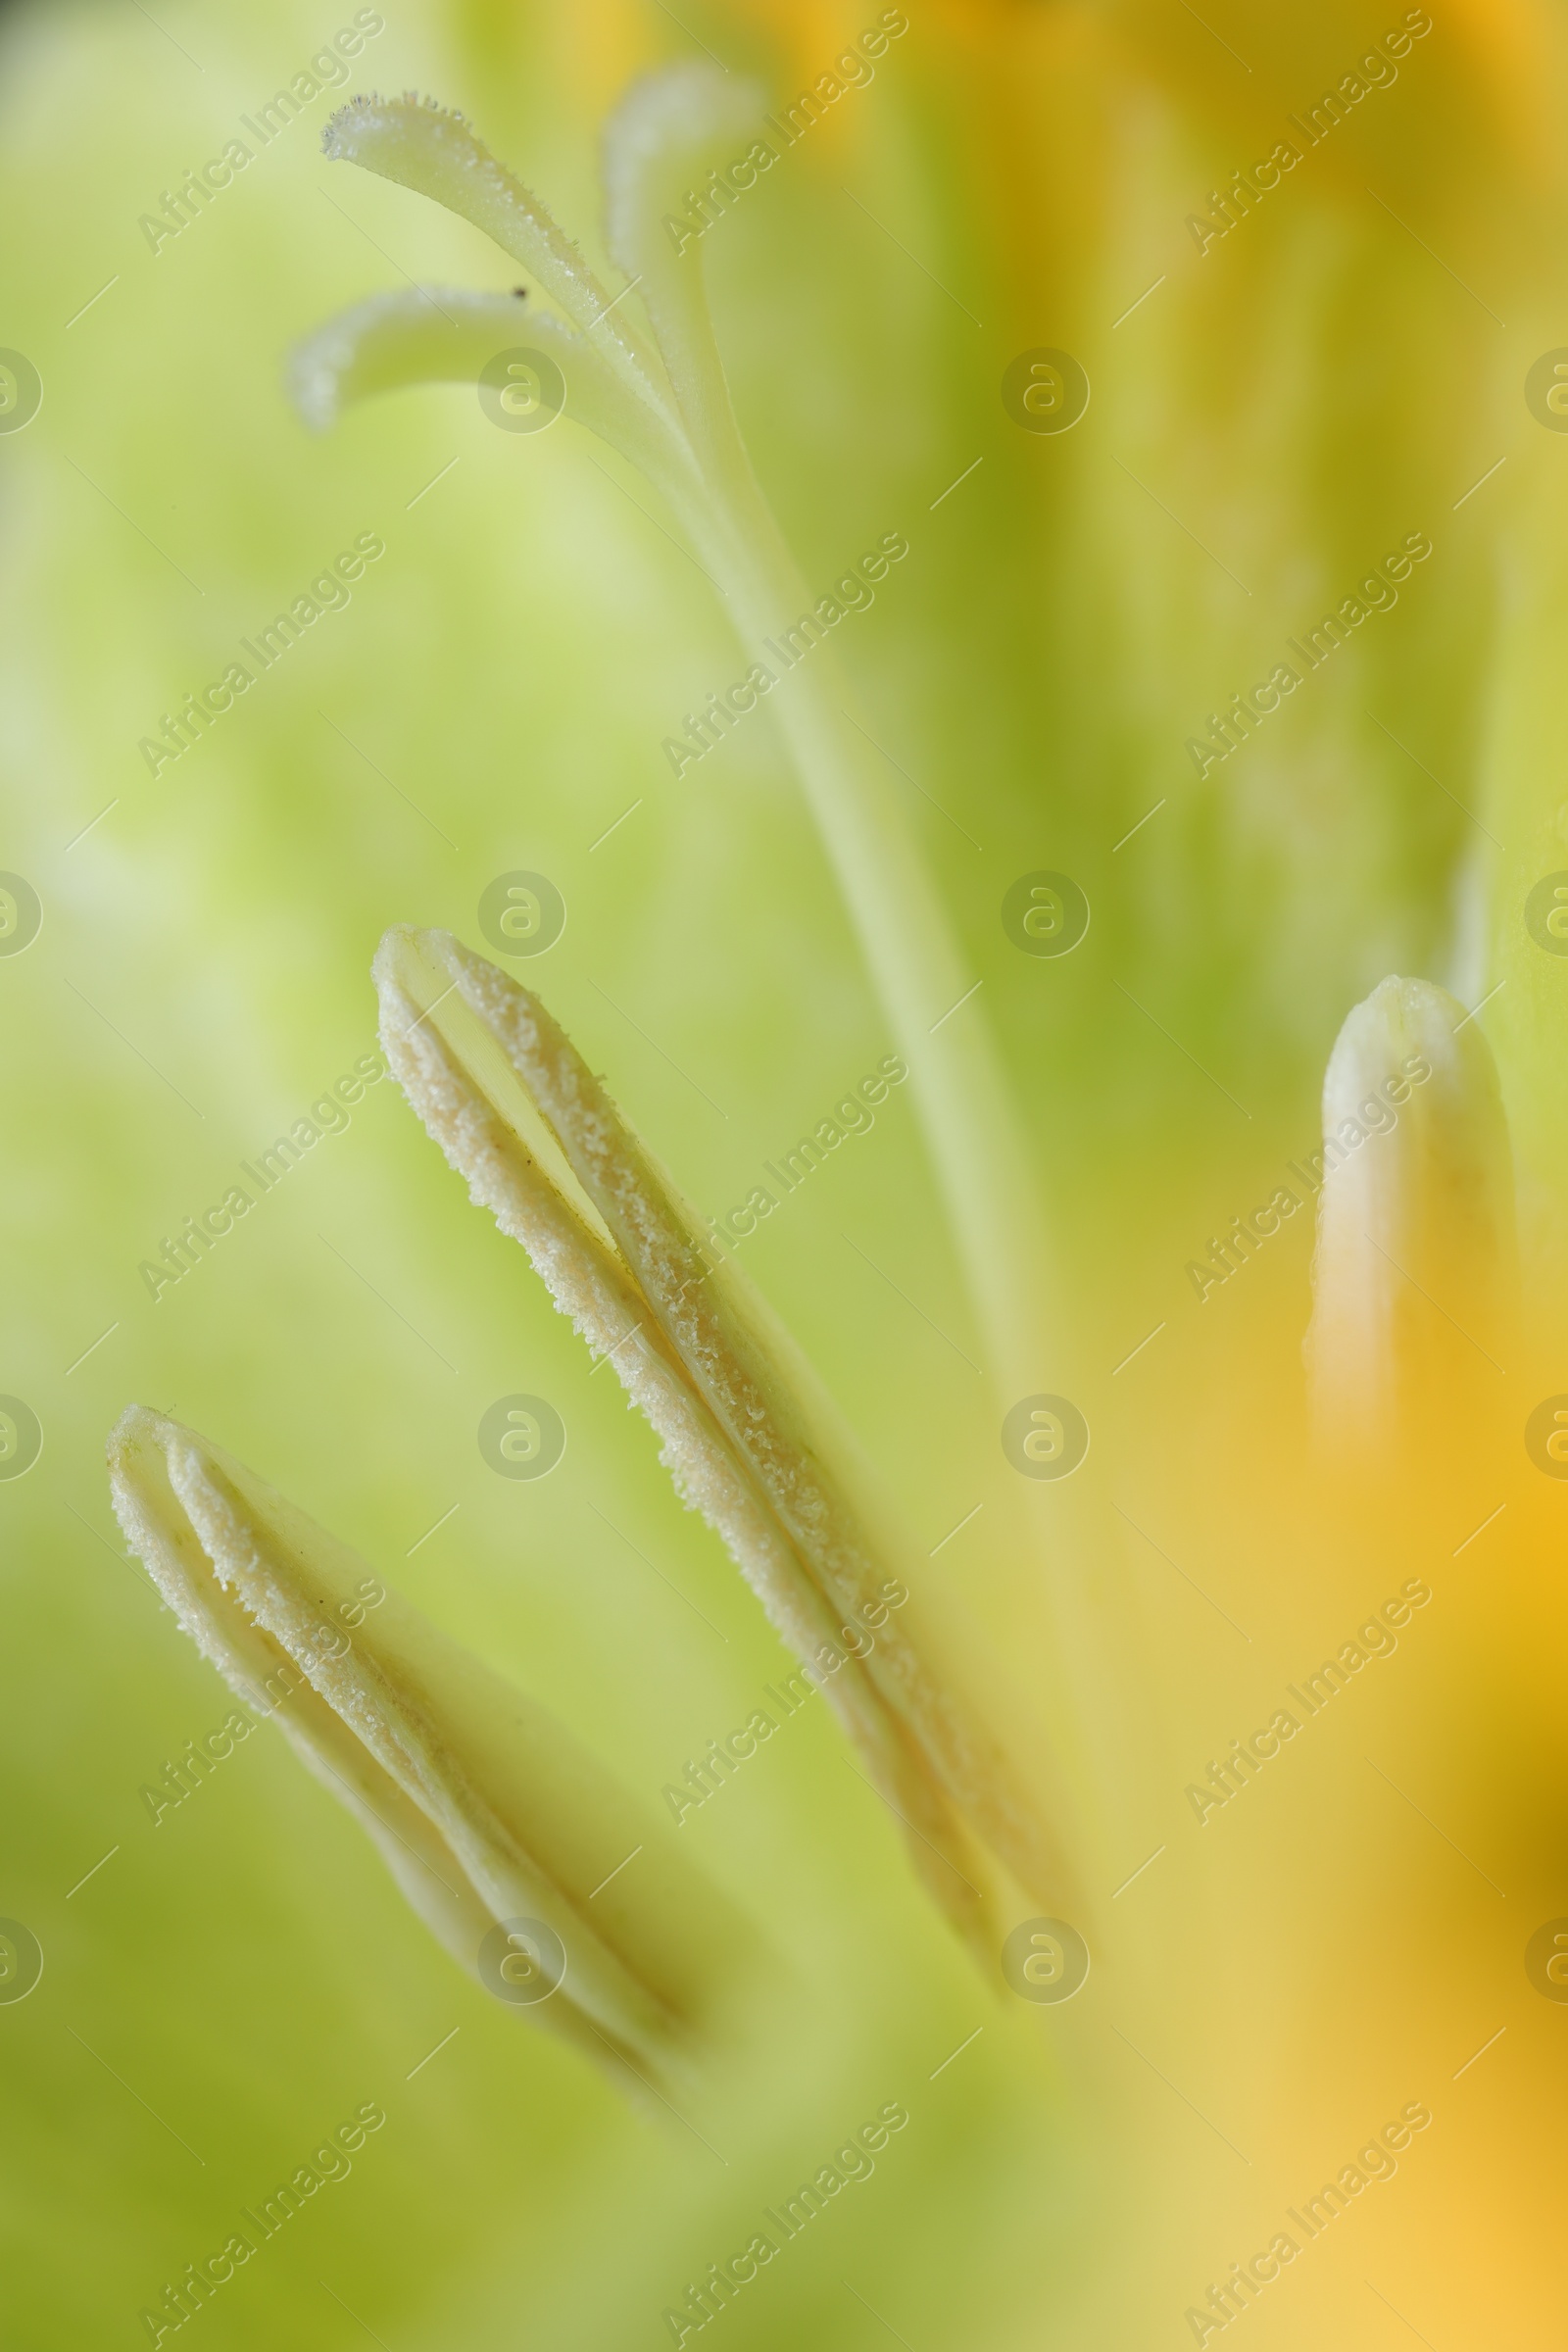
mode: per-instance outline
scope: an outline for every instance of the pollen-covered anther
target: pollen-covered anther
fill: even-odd
[[[986,1698],[976,1697],[981,1670],[830,1404],[791,1341],[731,1258],[725,1258],[537,996],[446,933],[393,930],[376,956],[382,1040],[394,1075],[473,1198],[524,1248],[553,1298],[653,1423],[678,1490],[713,1525],[796,1656],[817,1670],[824,1691],[878,1786],[912,1832],[910,1854],[945,1907],[967,1934],[996,1863],[1042,1900],[1060,1900],[1064,1873],[1038,1804],[995,1726],[1017,1718],[994,1657],[986,1661]]]
[[[304,1762],[365,1827],[414,1909],[460,1962],[501,1999],[516,1998],[523,1964],[545,1972],[520,2005],[626,2080],[680,2076],[728,2042],[730,2002],[757,1961],[750,1932],[696,1870],[671,1829],[634,1804],[558,1721],[392,1593],[363,1560],[251,1472],[192,1430],[145,1408],[128,1407],[108,1443],[112,1499],[124,1534],[178,1621],[248,1709],[275,1720]]]

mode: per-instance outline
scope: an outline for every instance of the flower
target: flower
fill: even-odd
[[[706,1205],[730,1160],[896,1043],[918,1073],[935,1186],[894,1114],[743,1253],[896,1482],[922,1582],[1049,1725],[1053,1766],[1020,1777],[1096,1908],[1075,1914],[1096,1965],[1069,2010],[990,2005],[903,1886],[844,1757],[811,1732],[683,1834],[821,1956],[807,2034],[763,2000],[774,2067],[735,2086],[730,2163],[653,2156],[573,2065],[498,2059],[506,2024],[485,2003],[459,2089],[417,2073],[386,2137],[388,2172],[340,2203],[329,2282],[388,2341],[420,2309],[477,2340],[530,2316],[546,2333],[629,2334],[832,2144],[851,2052],[916,2127],[879,2173],[770,2271],[737,2322],[838,2345],[866,2324],[856,2289],[899,2330],[977,2345],[1218,2331],[1279,2278],[1262,2325],[1370,2343],[1391,2320],[1370,2292],[1339,2293],[1336,2256],[1242,2265],[1319,2182],[1377,2238],[1372,2279],[1415,2327],[1423,2296],[1499,2337],[1551,2333],[1538,2183],[1550,2175],[1552,1988],[1530,1976],[1527,1917],[1556,1925],[1564,963],[1523,908],[1560,879],[1559,25],[1536,0],[1404,12],[934,5],[751,195],[678,256],[662,328],[586,237],[603,316],[501,171],[441,132],[447,184],[525,216],[535,261],[498,257],[494,294],[378,295],[325,332],[304,398],[322,422],[362,394],[433,381],[304,444],[276,397],[273,355],[365,283],[475,270],[469,222],[408,189],[316,169],[310,75],[163,201],[179,232],[112,278],[98,224],[215,149],[215,68],[254,106],[242,12],[176,30],[206,68],[132,14],[82,43],[23,11],[12,87],[17,205],[62,123],[83,156],[80,202],[15,248],[19,335],[45,383],[41,416],[9,439],[12,765],[24,794],[4,861],[32,873],[44,927],[8,961],[15,1384],[47,1439],[38,1469],[4,1485],[21,1667],[17,1900],[74,2025],[31,2105],[23,2318],[86,2342],[204,2241],[130,2082],[196,2146],[271,2173],[273,2126],[340,2060],[389,2091],[447,2023],[368,2001],[352,1887],[288,1917],[328,1820],[222,1786],[245,1834],[128,1838],[54,1913],[131,1810],[131,1754],[192,1671],[145,1599],[61,1506],[91,1519],[97,1431],[136,1386],[275,1465],[331,1437],[392,1558],[455,1493],[487,1525],[458,1570],[478,1647],[529,1658],[537,1632],[570,1641],[616,1572],[588,1496],[646,1504],[651,1552],[695,1581],[711,1574],[707,1527],[662,1509],[568,1335],[513,1284],[453,1279],[506,1245],[444,1200],[383,1094],[177,1298],[125,1299],[151,1237],[214,1197],[195,1155],[254,1147],[368,1019],[368,946],[395,915],[467,932],[485,882],[513,862],[546,864],[573,922],[543,984],[585,1056]],[[417,0],[353,69],[407,40],[579,222],[580,98],[707,39],[778,105],[831,65],[852,20],[819,6],[525,11]],[[574,1707],[631,1787],[737,1712],[761,1632],[713,1600],[734,1646],[710,1655],[631,1596],[621,1644]],[[658,740],[680,704],[730,670],[706,582],[745,646],[792,621],[866,530],[911,543],[876,612],[779,682],[770,710],[673,783]],[[362,522],[388,546],[350,614],[253,679],[220,729],[198,689]],[[517,1348],[574,1416],[565,1480],[485,1492],[472,1415]],[[1015,1397],[1069,1392],[1094,1444],[1070,1482],[1024,1486],[997,1444]],[[559,367],[566,415],[519,442],[480,418],[473,374],[525,341]],[[1049,343],[1072,346],[1094,399],[1070,434],[1029,434],[999,398],[1004,368]],[[999,918],[1004,892],[1038,868],[1066,869],[1094,909],[1069,958],[1022,956]],[[1339,1025],[1384,973],[1401,980],[1332,1082],[1316,1308],[1309,1291],[1314,1106]],[[794,557],[782,557],[726,443],[695,291],[707,270],[738,418]],[[316,2281],[254,2265],[251,2330],[274,2341],[338,2324]],[[589,973],[724,1099],[720,1128],[585,993]],[[650,100],[622,182],[656,228],[662,142],[696,109]],[[726,1476],[752,1477],[657,1313],[671,1408],[710,1416]],[[503,1602],[494,1557],[521,1517],[549,1537]],[[376,1984],[419,1986],[422,1939],[383,1937]],[[99,2260],[73,2262],[71,2190],[85,2166]],[[183,757],[111,800],[158,722]],[[1233,1233],[1228,1273],[1195,1297],[1182,1261]],[[1524,1339],[1499,1205],[1517,1198]],[[1412,2101],[1438,2128],[1362,2147]],[[562,1197],[634,1278],[574,1177]],[[25,1662],[71,1654],[74,1707]],[[856,1488],[857,1520],[887,1545],[894,1521]]]

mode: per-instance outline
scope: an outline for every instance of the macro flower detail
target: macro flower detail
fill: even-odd
[[[0,1091],[7,1135],[0,1391],[0,1747],[11,1803],[0,1891],[6,2344],[320,2352],[721,2344],[723,2352],[1153,2352],[1556,2345],[1568,1848],[1568,340],[1559,283],[1568,200],[1568,15],[1538,0],[1433,6],[732,0],[11,3],[0,16],[0,167],[12,235],[0,354]]]
[[[816,1669],[842,1725],[909,1834],[909,1854],[948,1914],[984,1950],[982,1846],[1038,1899],[1061,1898],[1065,1872],[1040,1808],[973,1700],[962,1697],[964,1644],[940,1608],[893,1509],[852,1451],[840,1418],[753,1286],[687,1206],[535,995],[447,934],[403,929],[388,933],[376,959],[383,1050],[411,1103],[478,1202],[524,1248],[560,1309],[616,1373],[662,1442],[662,1458],[684,1499],[715,1528],[796,1656]],[[986,1658],[992,1723],[998,1715],[999,1661]]]
[[[302,1761],[364,1826],[416,1913],[466,1969],[510,1989],[521,1970],[554,1979],[534,2006],[540,2021],[583,2048],[635,2093],[638,2080],[686,2074],[725,2037],[723,2019],[757,1961],[750,1934],[656,1821],[651,1821],[578,1746],[562,1725],[390,1592],[370,1620],[357,1602],[366,1563],[239,1463],[176,1421],[132,1405],[110,1437],[112,1499],[126,1538],[180,1624],[241,1700],[274,1716]],[[506,1930],[519,1925],[510,1968]]]
[[[700,249],[677,249],[663,223],[690,184],[761,117],[761,93],[702,64],[668,70],[636,83],[605,128],[604,159],[608,242],[627,284],[609,295],[541,202],[490,154],[464,120],[415,96],[355,99],[326,125],[324,151],[433,198],[480,228],[532,274],[564,317],[530,306],[526,324],[564,377],[565,412],[630,460],[663,497],[724,599],[736,635],[751,658],[813,603],[760,488],[736,421],[704,293]],[[1047,1285],[1026,1161],[1012,1107],[977,1011],[960,1032],[950,1018],[976,990],[955,944],[950,918],[909,835],[883,759],[859,722],[831,646],[820,645],[771,689],[769,700],[913,1082],[930,1153],[950,1210],[974,1303],[1003,1386],[1025,1386],[1045,1330],[1063,1313]],[[324,428],[353,401],[405,385],[475,378],[519,329],[515,299],[432,287],[376,295],[319,329],[294,354],[290,382],[305,420]],[[653,349],[626,320],[633,290],[652,325]]]

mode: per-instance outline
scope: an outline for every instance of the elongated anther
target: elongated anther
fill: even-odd
[[[1416,1434],[1435,1412],[1454,1418],[1464,1399],[1494,1399],[1507,1371],[1518,1303],[1512,1157],[1495,1067],[1481,1027],[1449,994],[1428,981],[1389,977],[1348,1015],[1328,1065],[1323,1096],[1323,1160],[1309,1353],[1315,1416],[1326,1438],[1361,1452]]]
[[[756,1957],[747,1929],[693,1868],[668,1826],[643,1813],[550,1715],[370,1577],[363,1560],[248,1470],[180,1423],[132,1405],[108,1443],[112,1497],[124,1534],[182,1626],[250,1709],[274,1717],[301,1758],[365,1826],[416,1913],[463,1964],[503,2000],[531,1989],[530,2012],[628,2080],[681,2076],[723,2039],[722,2019]]]
[[[553,1296],[653,1422],[678,1489],[720,1534],[783,1637],[817,1675],[883,1792],[912,1832],[911,1854],[953,1917],[972,1932],[986,1850],[1039,1899],[1061,1900],[1063,1870],[1042,1824],[1042,1809],[989,1725],[1004,1714],[995,1660],[988,1702],[977,1698],[958,1627],[939,1626],[916,1566],[808,1369],[744,1275],[721,1252],[537,997],[447,934],[393,930],[375,959],[385,1051],[415,1108],[478,1201],[524,1247]]]

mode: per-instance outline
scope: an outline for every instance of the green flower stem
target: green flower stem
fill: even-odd
[[[905,818],[889,764],[854,721],[852,694],[835,649],[823,643],[778,684],[768,698],[901,1054],[909,1064],[924,1140],[934,1164],[997,1386],[1008,1400],[1039,1386],[1047,1370],[1059,1363],[1065,1339],[1061,1300],[1047,1291],[1042,1262],[1042,1190],[1029,1168],[1008,1087],[951,922]],[[738,643],[747,660],[766,659],[761,642],[791,624],[812,602],[754,485],[752,524],[744,533],[703,527],[708,517],[689,512],[681,517],[725,589]]]
[[[895,1037],[912,1075],[924,1129],[997,1382],[1009,1398],[1039,1380],[1045,1347],[1061,1348],[1060,1300],[1044,1298],[1039,1261],[1040,1209],[1004,1078],[980,1009],[961,1003],[975,986],[902,812],[885,761],[849,716],[850,694],[834,654],[820,647],[769,698]],[[703,65],[651,76],[635,86],[606,127],[607,229],[613,258],[638,284],[705,486],[706,499],[681,516],[724,589],[741,649],[749,661],[812,603],[759,484],[736,420],[704,289],[702,246],[679,250],[664,221],[682,208],[682,192],[762,115],[760,94]]]

